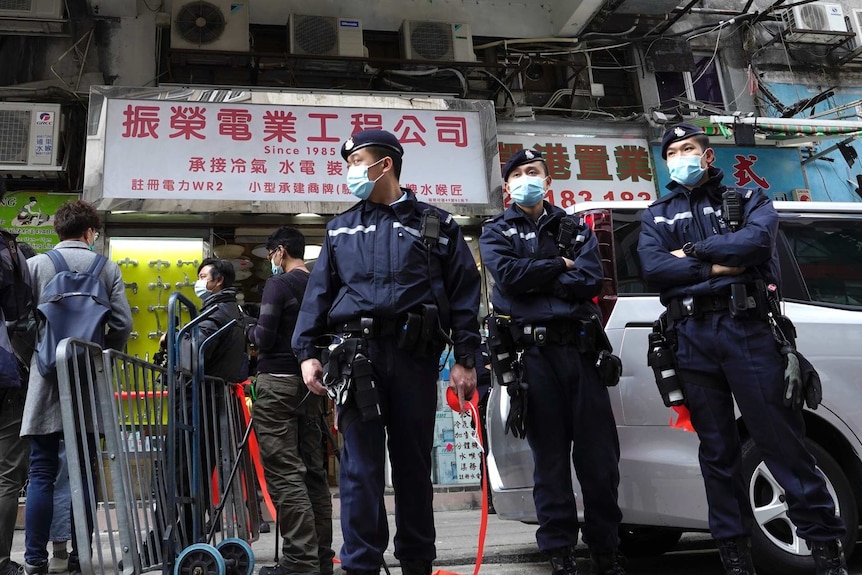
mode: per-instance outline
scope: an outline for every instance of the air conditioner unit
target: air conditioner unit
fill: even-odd
[[[414,21],[404,20],[400,29],[400,34],[403,58],[414,60],[430,60],[471,62],[476,61],[473,45],[471,30],[469,24],[423,21]]]
[[[331,17],[293,14],[289,17],[288,26],[290,52],[294,54],[336,56],[362,57],[366,54],[363,42],[363,30],[361,20],[350,18]]]
[[[814,2],[796,6],[783,12],[782,17],[790,29],[794,31],[823,31],[846,32],[847,28],[842,7],[838,4]]]
[[[15,17],[33,19],[62,19],[64,12],[64,0],[0,0],[0,17]]]
[[[58,158],[59,135],[61,122],[60,105],[54,104],[11,103],[0,103],[0,172],[59,171]]]
[[[851,22],[853,31],[856,33],[855,44],[855,48],[859,48],[862,47],[862,9],[853,9],[852,11]]]
[[[247,52],[249,48],[249,1],[213,0],[174,0],[172,9],[171,32],[171,49],[184,49]]]

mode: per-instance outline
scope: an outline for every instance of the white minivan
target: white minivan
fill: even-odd
[[[673,548],[684,531],[708,531],[706,496],[697,456],[697,434],[672,425],[677,415],[663,405],[647,360],[647,335],[663,308],[656,293],[650,293],[643,281],[637,251],[641,214],[648,202],[578,203],[573,210],[591,225],[599,241],[604,270],[604,286],[599,299],[611,344],[624,363],[620,385],[609,389],[621,445],[619,504],[623,512],[622,551],[629,555],[660,554]],[[774,202],[780,216],[779,248],[785,312],[797,326],[799,350],[816,366],[823,384],[823,402],[816,411],[804,410],[809,446],[836,502],[836,508],[847,524],[846,553],[852,553],[859,525],[859,505],[862,500],[862,203]],[[759,572],[792,575],[814,572],[808,545],[798,537],[788,517],[783,492],[765,466],[740,417],[738,424],[743,442],[743,468],[757,527],[752,537],[753,553]],[[495,387],[488,404],[489,472],[497,515],[503,519],[536,522],[532,496],[533,462],[527,441],[503,433],[509,396]],[[579,506],[583,503],[577,479],[573,480]]]

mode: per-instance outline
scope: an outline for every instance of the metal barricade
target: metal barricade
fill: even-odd
[[[215,575],[252,575],[255,557],[248,543],[257,539],[259,513],[254,470],[246,445],[252,425],[245,426],[241,396],[235,384],[204,376],[203,359],[206,348],[231,324],[204,339],[198,326],[211,312],[197,313],[194,304],[176,292],[169,299],[168,369],[82,340],[66,339],[58,345],[58,380],[73,499],[73,512],[82,572],[130,574],[161,570],[164,574],[193,571]],[[177,329],[182,314],[192,319]]]

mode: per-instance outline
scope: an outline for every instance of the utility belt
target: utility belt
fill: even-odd
[[[336,332],[344,338],[357,337],[368,339],[395,337],[398,349],[408,351],[417,356],[439,356],[448,338],[441,328],[437,306],[430,304],[424,304],[419,306],[413,311],[403,314],[397,318],[384,318],[364,316],[350,319],[334,326]]]
[[[578,348],[579,353],[588,353],[597,351],[595,328],[590,321],[575,320],[563,322],[551,322],[543,325],[533,324],[514,326],[515,332],[515,343],[524,348],[551,346],[555,345],[562,346],[570,345]]]
[[[668,318],[674,322],[689,317],[697,318],[716,313],[729,312],[733,318],[741,318],[768,319],[769,308],[766,289],[761,282],[746,284],[732,284],[730,294],[675,297],[667,303]]]

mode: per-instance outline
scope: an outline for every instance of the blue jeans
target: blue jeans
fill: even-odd
[[[54,513],[49,532],[49,539],[53,542],[65,542],[71,540],[71,505],[72,505],[68,467],[65,446],[65,442],[61,442],[59,452],[59,467],[55,482],[53,498],[54,504]]]
[[[59,456],[62,432],[46,435],[30,436],[30,469],[25,510],[25,561],[31,565],[43,565],[49,560],[47,548],[53,516],[55,483],[60,465]],[[82,474],[83,496],[85,503],[89,539],[92,540],[93,522],[89,491],[84,468],[72,471]],[[77,538],[72,537],[72,556],[78,556]],[[94,465],[95,453],[85,458],[81,453],[80,460]],[[75,517],[71,516],[71,530],[74,534]],[[96,443],[95,438],[90,438],[89,444],[95,448]]]

